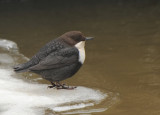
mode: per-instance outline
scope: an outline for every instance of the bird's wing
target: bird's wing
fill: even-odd
[[[41,60],[38,64],[29,68],[29,70],[33,71],[36,70],[34,71],[39,70],[43,70],[57,68],[61,68],[61,67],[69,65],[77,61],[78,61],[78,50],[76,48],[72,47],[73,48],[67,48],[59,50],[61,51],[55,52],[54,52],[49,55],[45,58]]]
[[[17,65],[14,67],[14,71],[19,72],[21,72],[28,71],[30,67],[36,66],[38,64],[50,54],[53,52],[55,52],[61,48],[63,47],[63,43],[62,45],[58,40],[55,39],[48,43],[39,50],[28,62],[21,64]]]

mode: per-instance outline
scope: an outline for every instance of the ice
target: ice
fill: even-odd
[[[2,49],[0,53],[0,106],[0,114],[3,115],[41,115],[45,114],[45,110],[50,110],[53,112],[66,112],[72,110],[76,110],[88,107],[92,107],[104,100],[108,96],[106,93],[102,93],[101,91],[85,87],[79,86],[76,89],[72,90],[65,90],[49,89],[47,88],[48,84],[42,84],[31,81],[23,80],[24,78],[25,77],[21,74],[17,74],[12,70],[12,66],[10,65],[14,65],[18,60],[20,57],[23,61],[24,60],[28,59],[18,52],[18,49],[17,44],[11,41],[0,39],[0,49]]]
[[[1,48],[5,49],[9,51],[13,50],[17,50],[18,48],[16,43],[12,41],[4,39],[0,39],[0,48]]]
[[[77,89],[73,90],[65,90],[47,89],[47,85],[38,84],[34,83],[28,83],[20,79],[13,78],[14,73],[10,70],[2,69],[0,69],[1,76],[0,81],[0,96],[1,94],[0,102],[0,106],[6,105],[5,106],[5,110],[0,114],[4,115],[8,115],[12,114],[13,115],[18,113],[21,115],[25,113],[36,114],[36,110],[39,108],[48,108],[54,111],[58,111],[58,112],[70,110],[75,109],[84,108],[88,106],[94,106],[95,103],[100,101],[104,99],[107,95],[102,93],[99,91],[84,87],[78,87]],[[79,103],[77,104],[69,105],[69,103]],[[67,104],[66,106],[62,106],[62,105]],[[90,104],[89,101],[93,101]]]
[[[59,111],[57,112],[61,111],[64,111],[74,109],[78,109],[90,106],[93,106],[95,104],[91,103],[86,104],[84,103],[80,103],[82,104],[77,104],[69,106],[65,106],[57,107],[53,108],[54,111]]]
[[[69,112],[62,113],[66,115],[69,114],[69,115],[74,114],[72,115],[78,114],[82,115],[83,112],[83,115],[91,115],[91,113],[97,113],[106,111],[108,108],[97,108],[99,109],[94,109],[84,110],[80,110]]]
[[[4,53],[0,53],[0,63],[14,63],[14,62],[13,58],[9,55]]]

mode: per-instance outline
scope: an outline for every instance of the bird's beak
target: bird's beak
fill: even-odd
[[[86,37],[85,41],[86,40],[92,40],[94,38],[92,37]]]

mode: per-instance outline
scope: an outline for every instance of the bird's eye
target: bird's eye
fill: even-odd
[[[80,36],[76,38],[76,41],[81,41],[81,36]]]
[[[73,38],[74,40],[78,42],[81,41],[81,36],[77,36]]]

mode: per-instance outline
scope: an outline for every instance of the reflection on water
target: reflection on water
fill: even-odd
[[[92,88],[90,90],[97,94],[96,89],[100,90],[99,94],[107,94],[107,97],[98,104],[93,103],[95,102],[79,103],[71,104],[72,109],[74,110],[68,111],[68,105],[63,105],[65,112],[59,112],[65,114],[78,114],[82,113],[91,114],[98,114],[95,112],[100,112],[100,114],[105,115],[160,115],[160,79],[159,75],[160,71],[160,6],[160,0],[104,0],[99,1],[93,0],[89,0],[85,1],[81,0],[78,1],[72,0],[70,2],[66,1],[50,0],[17,0],[14,2],[10,0],[4,1],[5,0],[0,0],[0,37],[2,38],[9,39],[17,43],[21,53],[28,57],[32,56],[47,42],[70,30],[80,30],[87,36],[92,36],[96,38],[86,44],[86,62],[79,72],[73,77],[65,81],[69,84],[81,86],[79,90],[88,87]],[[0,49],[0,53],[1,57],[0,60],[8,64],[12,62],[20,63],[26,60],[17,57],[23,57],[23,55],[16,56],[12,53]],[[25,74],[21,75],[15,75],[20,76],[25,82],[29,80],[38,82],[36,88],[42,87],[47,85],[38,85],[41,84],[47,84],[46,80],[39,79],[39,76]],[[46,114],[54,111],[53,109],[45,110]],[[55,110],[62,110],[61,106],[58,106]],[[0,64],[5,68],[3,63]],[[87,107],[83,108],[86,103]],[[7,109],[4,106],[3,110]],[[4,60],[5,57],[8,61]],[[78,107],[82,109],[77,109]],[[118,92],[118,96],[116,92]]]

